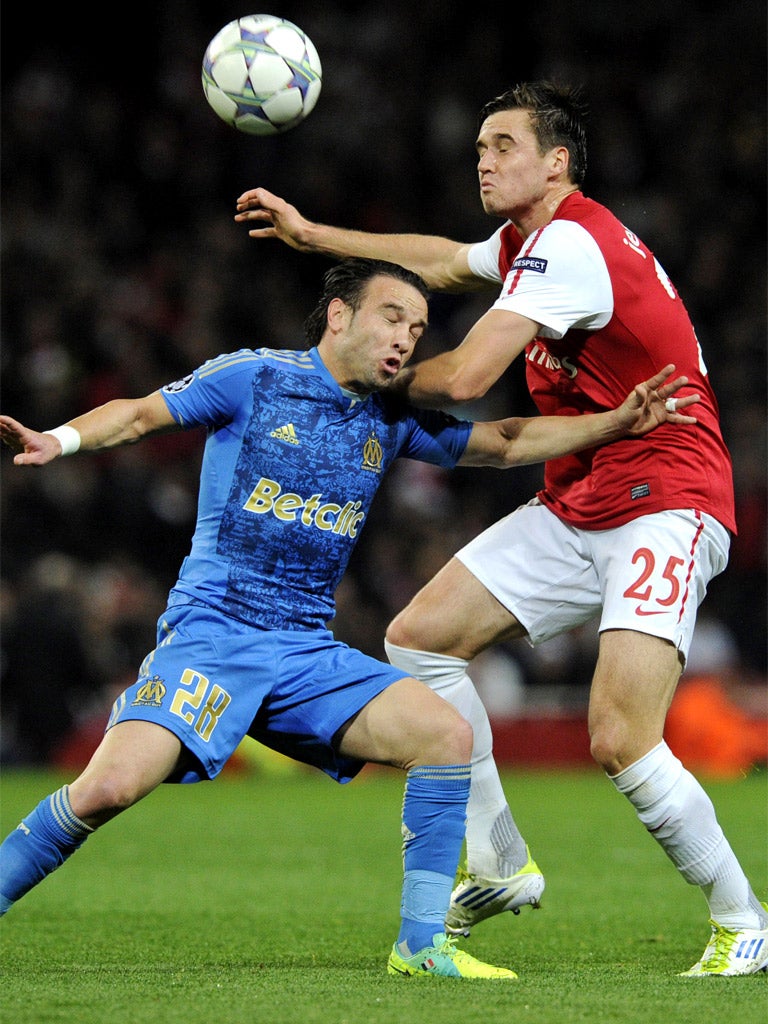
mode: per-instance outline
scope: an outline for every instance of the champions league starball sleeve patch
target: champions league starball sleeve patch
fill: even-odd
[[[163,392],[170,394],[178,393],[188,388],[194,379],[194,373],[191,373],[182,378],[166,385],[162,389]]]

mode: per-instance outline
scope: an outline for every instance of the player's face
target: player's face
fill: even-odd
[[[541,155],[536,137],[530,125],[530,114],[526,111],[516,109],[493,113],[483,122],[476,143],[481,200],[486,213],[518,221],[525,220],[548,193],[553,168],[550,154]]]
[[[376,276],[369,281],[358,309],[354,311],[347,307],[348,318],[345,331],[338,338],[334,350],[336,367],[332,371],[341,384],[359,393],[366,393],[387,388],[410,358],[417,342],[426,329],[428,313],[427,304],[420,292],[409,284],[387,276]]]

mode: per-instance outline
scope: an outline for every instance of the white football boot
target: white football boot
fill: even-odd
[[[768,971],[768,928],[756,929],[730,930],[711,920],[712,933],[709,942],[700,960],[687,971],[682,973],[681,977],[723,976],[730,977]],[[764,908],[768,911],[768,904],[763,903]]]
[[[519,914],[521,908],[528,905],[535,909],[539,908],[545,882],[543,875],[526,848],[528,856],[527,863],[511,877],[504,879],[490,879],[480,877],[460,868],[457,887],[452,892],[450,905],[445,924],[446,934],[469,936],[472,927],[487,918],[506,911]]]

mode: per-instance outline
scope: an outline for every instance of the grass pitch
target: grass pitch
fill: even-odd
[[[468,1024],[761,1024],[768,1019],[768,975],[736,979],[681,979],[676,975],[699,958],[708,937],[706,906],[699,891],[687,886],[599,771],[547,773],[505,772],[505,784],[513,811],[548,881],[541,910],[494,918],[482,924],[463,947],[480,958],[513,967],[521,977],[514,983],[390,978],[385,961],[397,933],[401,868],[399,835],[402,777],[394,771],[367,768],[357,781],[341,788],[316,772],[225,774],[216,782],[184,787],[165,786],[92,837],[73,858],[21,901],[1,922],[0,1020],[5,1024],[423,1024],[440,1021]],[[729,838],[762,899],[768,896],[768,778],[763,771],[736,782],[706,782]],[[0,823],[3,836],[45,795],[67,780],[57,774],[4,771]]]

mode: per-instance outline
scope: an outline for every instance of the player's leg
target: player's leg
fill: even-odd
[[[384,647],[391,663],[423,681],[458,710],[473,727],[472,773],[466,832],[466,870],[462,869],[446,922],[447,933],[468,935],[473,924],[502,911],[518,912],[523,905],[538,907],[545,885],[543,875],[534,861],[513,817],[505,795],[494,758],[491,727],[486,710],[467,672],[469,660],[448,654],[404,647],[387,640]],[[453,560],[425,589],[407,609],[408,617],[394,620],[389,636],[402,636],[408,622],[422,622],[419,609],[423,600],[427,608],[439,607],[444,595],[452,600],[457,624],[474,616],[483,624],[489,624],[501,606],[460,562]],[[456,599],[459,594],[466,594],[468,606],[462,610]],[[449,640],[447,632],[435,636],[435,645]],[[505,620],[500,629],[506,633],[508,624]],[[477,638],[477,651],[485,648]],[[509,615],[502,609],[503,620]],[[487,601],[487,615],[482,608]]]
[[[258,630],[204,606],[178,605],[166,609],[158,622],[157,647],[146,656],[135,682],[115,700],[105,736],[85,769],[75,781],[43,800],[0,847],[0,910],[5,910],[70,856],[96,828],[142,798],[166,779],[191,783],[216,776],[241,741],[272,684],[274,662],[270,654],[275,634]]]
[[[469,784],[472,737],[471,728],[458,712],[421,683],[402,678],[373,698],[343,729],[339,741],[339,753],[359,760],[390,764],[407,772],[402,821],[404,867],[405,871],[399,942],[404,954],[410,955],[433,944],[433,936],[442,931],[463,840]]]
[[[678,651],[668,642],[651,636],[625,631],[611,631],[601,634],[600,653],[590,700],[590,731],[593,755],[617,788],[633,805],[639,818],[688,883],[699,886],[706,897],[717,940],[692,973],[748,973],[768,963],[768,915],[756,897],[718,821],[711,799],[663,741],[664,718],[679,672]],[[705,971],[705,963],[713,959],[717,945],[727,954]],[[744,942],[741,954],[737,946]]]
[[[116,725],[108,731],[84,771],[73,783],[62,787],[42,800],[6,838],[0,847],[0,913],[5,913],[11,905],[68,859],[96,828],[150,792],[174,770],[179,761],[181,745],[178,739],[164,728],[149,722],[129,721]]]
[[[385,643],[387,655],[391,662],[426,683],[437,693],[456,707],[473,727],[472,779],[466,834],[468,872],[484,880],[476,891],[483,906],[489,909],[493,902],[486,890],[491,880],[507,880],[526,867],[530,859],[525,842],[513,819],[492,753],[492,734],[486,710],[467,672],[469,661],[478,653],[494,643],[524,633],[520,624],[458,559],[453,557],[390,624]],[[536,905],[543,889],[543,877],[538,872],[526,878],[519,904],[514,894],[515,909],[527,901]],[[457,921],[451,921],[451,930],[464,930]],[[528,888],[531,878],[539,889],[531,893]]]
[[[688,883],[700,886],[709,905],[714,937],[701,960],[689,974],[750,974],[768,964],[768,914],[755,895],[720,826],[711,799],[664,742],[664,724],[693,631],[697,603],[702,599],[708,581],[725,563],[719,528],[702,528],[702,519],[666,512],[593,539],[607,584],[598,660],[590,696],[589,725],[592,755],[635,808],[639,818]],[[639,633],[636,624],[659,634]],[[686,585],[675,586],[676,571]],[[638,575],[642,571],[645,585],[637,586]]]
[[[444,976],[496,979],[516,977],[512,971],[482,963],[457,949],[444,933],[444,923],[463,842],[467,800],[469,795],[472,730],[464,718],[451,706],[422,683],[406,677],[384,689],[347,722],[337,736],[339,753],[346,757],[394,765],[407,771],[402,817],[404,875],[402,894],[400,931],[387,967],[391,974],[432,974]]]
[[[511,814],[492,753],[492,736],[487,714],[466,671],[469,660],[492,644],[524,636],[533,626],[535,635],[546,625],[551,636],[591,618],[599,608],[597,581],[584,578],[591,568],[579,556],[565,527],[543,506],[531,502],[487,530],[458,553],[389,625],[386,648],[392,662],[425,682],[461,710],[473,726],[475,740],[466,836],[468,877],[461,879],[453,895],[447,926],[452,933],[468,934],[473,924],[505,910],[517,911],[526,904],[537,907],[545,882]],[[579,598],[563,600],[563,588],[570,588]]]
[[[69,787],[69,796],[73,811],[94,830],[147,795],[177,769],[183,757],[183,749],[179,738],[163,726],[145,720],[126,720],[111,727],[105,734],[98,748],[81,774]]]
[[[468,807],[467,860],[470,871],[485,878],[506,879],[525,866],[529,860],[526,844],[516,826],[508,807],[492,752],[493,746],[491,727],[486,710],[467,672],[468,661],[450,656],[402,648],[388,642],[384,645],[391,663],[419,678],[450,703],[469,721],[473,728],[472,783]],[[533,900],[521,898],[521,904]]]

